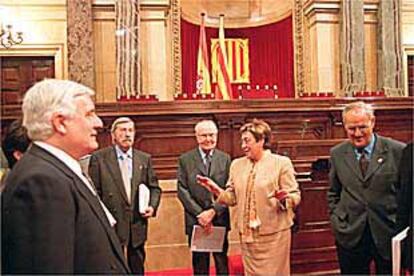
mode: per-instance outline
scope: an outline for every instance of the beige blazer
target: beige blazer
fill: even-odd
[[[254,190],[256,198],[256,204],[257,214],[261,222],[259,229],[259,234],[264,235],[278,232],[290,228],[293,224],[294,213],[293,210],[300,202],[300,193],[298,185],[295,178],[295,172],[291,160],[287,157],[271,153],[270,150],[266,150],[262,159],[258,161],[255,165],[256,174],[254,182]],[[231,165],[230,170],[230,177],[227,185],[232,188],[227,189],[219,198],[227,204],[232,205],[236,205],[237,225],[240,234],[243,234],[243,218],[246,200],[245,196],[249,174],[254,164],[251,160],[246,157],[242,157],[234,160]],[[286,207],[285,209],[274,196],[275,192],[280,190],[284,190],[288,192],[288,198],[286,202]]]

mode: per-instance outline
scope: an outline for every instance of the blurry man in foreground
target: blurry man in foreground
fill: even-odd
[[[94,93],[91,89],[71,81],[49,79],[38,83],[28,90],[23,100],[23,123],[33,144],[16,165],[7,178],[2,198],[2,272],[6,274],[125,274],[130,272],[123,256],[120,244],[112,227],[116,222],[97,195],[92,184],[83,176],[78,159],[99,147],[96,138],[98,129],[102,127],[102,122],[96,114],[92,97]]]

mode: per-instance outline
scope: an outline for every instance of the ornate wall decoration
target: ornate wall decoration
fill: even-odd
[[[341,87],[342,87],[340,96],[347,96],[356,91],[365,91],[365,58],[364,50],[365,46],[364,41],[364,0],[343,0],[341,7],[341,34],[340,38],[341,52],[341,68],[342,80]]]
[[[137,97],[141,94],[140,83],[140,58],[139,43],[140,39],[139,34],[140,25],[139,6],[139,0],[119,0],[115,2],[116,24],[116,67],[117,89],[117,100],[124,99],[128,99]]]
[[[171,9],[172,31],[172,37],[173,41],[172,45],[173,67],[173,78],[174,94],[178,94],[182,93],[181,81],[182,77],[181,62],[181,23],[181,19],[180,0],[171,0]]]
[[[304,81],[305,77],[304,66],[304,53],[303,49],[304,45],[304,13],[303,0],[295,0],[293,9],[294,9],[293,13],[294,17],[293,23],[294,35],[294,53],[295,57],[294,58],[295,64],[294,68],[295,72],[295,94],[297,98],[301,94],[305,92],[305,85]]]
[[[383,90],[387,96],[403,96],[404,93],[403,88],[403,73],[402,60],[401,37],[400,35],[401,31],[401,1],[397,0],[393,0],[389,1],[379,1],[378,20],[378,87]]]
[[[75,1],[67,0],[67,37],[68,59],[68,69],[69,79],[83,84],[92,88],[95,86],[94,69],[94,48],[92,36],[93,34],[92,0],[81,0]]]

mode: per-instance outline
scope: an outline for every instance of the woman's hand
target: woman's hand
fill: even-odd
[[[197,176],[197,183],[202,186],[204,187],[214,194],[214,195],[219,196],[222,191],[223,193],[223,189],[219,187],[216,183],[209,178],[204,176],[198,175]]]
[[[282,210],[286,210],[287,207],[286,200],[288,197],[288,192],[283,190],[278,190],[280,191],[276,191],[274,196],[279,202],[279,206],[280,206]]]
[[[283,190],[280,190],[276,192],[275,195],[276,199],[278,199],[280,201],[284,201],[288,196],[288,192]]]
[[[268,196],[269,200],[271,198],[276,198],[278,201],[279,207],[284,210],[286,210],[287,206],[286,203],[286,199],[287,199],[289,194],[287,191],[283,190],[278,190],[280,191],[274,191],[270,194]]]

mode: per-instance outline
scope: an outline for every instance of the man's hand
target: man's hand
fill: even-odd
[[[150,206],[146,208],[143,214],[141,214],[144,218],[148,218],[153,216],[154,212],[154,208]]]
[[[198,222],[203,228],[204,228],[211,224],[211,223],[213,219],[216,214],[215,210],[213,209],[209,209],[202,212],[197,216]]]

